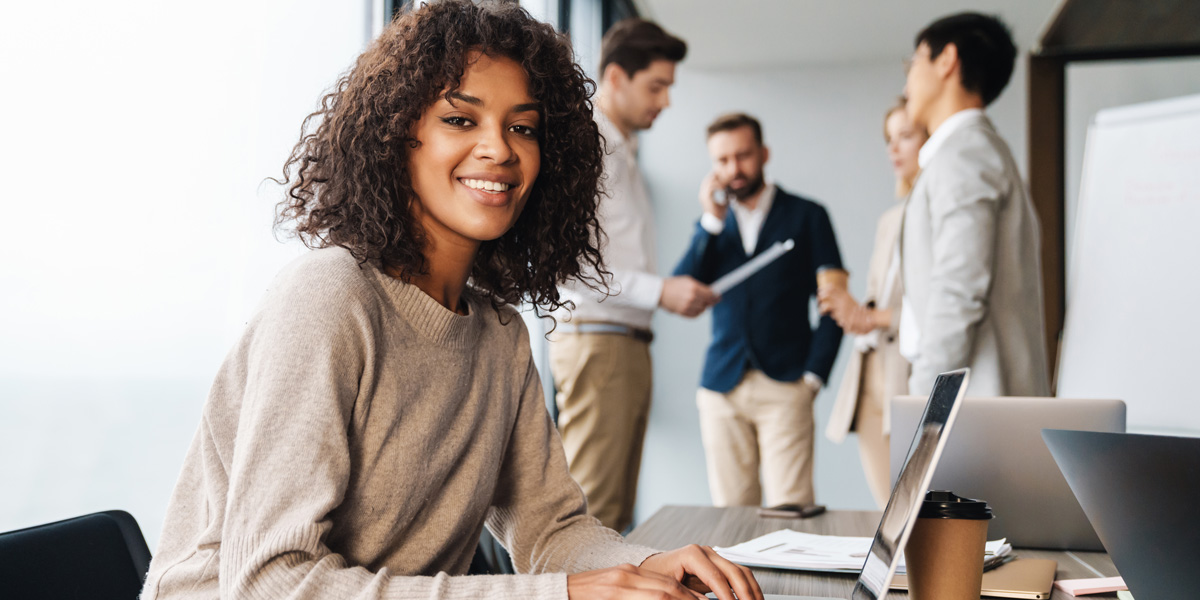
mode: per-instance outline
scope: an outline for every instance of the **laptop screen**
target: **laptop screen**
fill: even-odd
[[[967,386],[970,369],[963,369],[938,375],[918,429],[910,446],[904,466],[893,489],[859,578],[851,595],[851,600],[876,600],[885,596],[895,573],[901,552],[910,534],[931,481],[936,464],[946,443],[947,438]]]

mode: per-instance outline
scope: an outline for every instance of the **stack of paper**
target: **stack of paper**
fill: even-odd
[[[725,548],[714,548],[720,555],[731,561],[745,566],[831,572],[860,572],[872,543],[872,538],[810,534],[787,529],[783,529],[737,545]],[[1013,549],[1005,539],[986,542],[984,559],[985,569],[1003,562]],[[905,573],[903,557],[898,568],[898,573]]]

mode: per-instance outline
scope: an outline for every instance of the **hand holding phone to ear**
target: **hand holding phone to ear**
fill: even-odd
[[[715,173],[710,172],[703,180],[700,188],[699,199],[704,211],[724,221],[728,207],[728,201],[726,192],[719,183]]]

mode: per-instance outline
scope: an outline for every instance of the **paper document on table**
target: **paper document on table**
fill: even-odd
[[[783,529],[737,545],[725,548],[715,547],[715,551],[728,560],[745,566],[801,570],[840,572],[860,572],[872,543],[872,538],[810,534],[787,529]],[[1012,549],[1005,539],[986,542],[984,559],[985,567],[1002,562]],[[903,556],[897,573],[905,573]]]
[[[782,255],[794,248],[795,244],[793,238],[785,241],[778,241],[760,254],[739,267],[731,271],[711,284],[710,288],[719,295],[726,292],[747,279],[752,275]]]
[[[728,548],[714,547],[720,555],[733,562],[747,566],[796,569],[856,571],[861,569],[872,541],[869,537],[826,536],[799,532],[788,529],[783,529]]]

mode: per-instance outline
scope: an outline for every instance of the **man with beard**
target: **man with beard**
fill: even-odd
[[[795,247],[725,294],[712,310],[713,338],[707,352],[697,399],[711,495],[716,506],[747,505],[813,504],[813,400],[829,375],[843,332],[829,316],[821,317],[815,330],[810,320],[810,301],[817,292],[817,269],[843,267],[828,213],[818,203],[788,193],[764,179],[763,168],[769,156],[758,120],[741,113],[721,116],[707,128],[707,145],[714,169],[701,184],[700,202],[704,210],[688,250],[674,271],[710,284],[779,242],[793,239]],[[718,201],[718,190],[724,190],[724,199]]]

